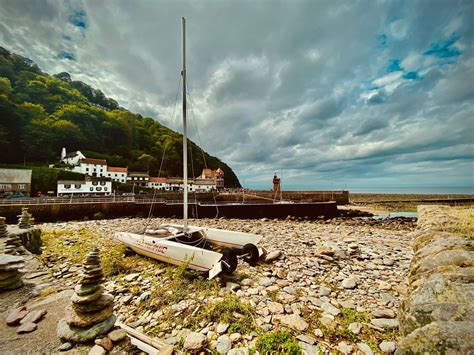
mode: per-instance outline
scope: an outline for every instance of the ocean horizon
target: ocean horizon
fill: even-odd
[[[287,186],[282,186],[282,191],[309,191],[332,190],[336,191],[347,190],[351,193],[363,193],[386,194],[425,194],[429,195],[434,194],[451,195],[463,194],[470,195],[474,194],[474,186],[425,187],[357,187],[319,186],[294,185]],[[248,188],[259,190],[269,190],[272,188],[267,185],[263,186],[256,185],[252,186]]]

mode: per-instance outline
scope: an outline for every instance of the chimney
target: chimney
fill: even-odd
[[[66,156],[66,148],[63,147],[61,153],[61,160],[63,160]]]

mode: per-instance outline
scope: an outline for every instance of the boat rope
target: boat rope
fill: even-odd
[[[203,147],[202,141],[200,137],[199,130],[197,123],[196,116],[194,112],[194,104],[190,93],[188,90],[187,94],[189,98],[189,101],[194,124],[196,129],[196,132],[198,140],[198,144],[202,153],[203,161],[205,169],[208,169],[207,163]],[[219,215],[219,209],[217,203],[215,194],[213,190],[211,191],[214,202],[216,209],[216,214],[215,218],[217,219]]]

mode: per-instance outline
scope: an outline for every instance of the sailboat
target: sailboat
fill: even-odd
[[[187,109],[186,92],[186,20],[182,17],[182,81],[183,85],[182,104],[183,128],[183,225],[163,225],[154,229],[148,229],[143,233],[118,232],[114,235],[116,239],[122,242],[138,254],[175,265],[187,265],[188,268],[200,271],[208,272],[209,280],[222,273],[229,274],[234,272],[238,263],[238,259],[242,259],[251,265],[255,265],[265,252],[257,246],[263,236],[255,234],[188,225],[188,197],[187,136],[186,113]]]

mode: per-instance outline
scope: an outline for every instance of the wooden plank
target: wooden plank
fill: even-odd
[[[150,354],[173,354],[174,348],[172,345],[167,344],[156,338],[152,338],[126,325],[119,321],[116,321],[115,325],[123,329],[129,336],[137,339],[141,342],[146,344],[154,348],[158,352],[154,353],[150,352]],[[145,351],[147,350],[141,349]],[[152,351],[152,349],[149,350]]]

